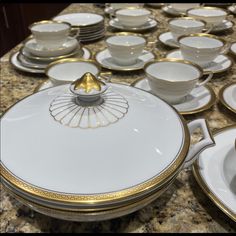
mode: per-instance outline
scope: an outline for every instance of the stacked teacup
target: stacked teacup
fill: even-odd
[[[45,69],[50,62],[63,58],[75,56],[82,56],[83,52],[76,37],[77,37],[79,33],[77,29],[73,29],[69,23],[58,21],[41,21],[32,24],[29,27],[33,35],[25,41],[23,46],[20,50],[18,57],[19,63],[26,67],[31,68],[36,68],[40,71]],[[70,35],[73,34],[73,36]]]

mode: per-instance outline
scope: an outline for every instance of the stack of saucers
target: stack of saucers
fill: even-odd
[[[91,13],[73,13],[71,14],[61,15],[54,18],[54,20],[57,20],[70,23],[73,27],[78,27],[79,29],[79,39],[81,42],[85,42],[94,41],[104,37],[105,33],[105,27],[104,18],[102,15]]]
[[[21,49],[15,53],[11,55],[10,61],[13,66],[18,69],[26,72],[37,73],[44,73],[47,66],[52,62],[61,59],[69,57],[76,57],[88,59],[91,54],[86,48],[82,48],[77,39],[68,39],[60,48],[50,49],[44,48],[38,45],[35,39],[31,35],[25,42]]]

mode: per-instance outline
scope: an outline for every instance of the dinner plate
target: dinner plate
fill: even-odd
[[[173,105],[179,112],[180,114],[184,115],[188,115],[198,113],[206,110],[210,108],[215,104],[216,98],[214,91],[208,86],[206,85],[207,86],[203,86],[193,89],[190,94],[186,97],[184,101],[178,104]],[[149,85],[147,77],[143,79],[139,79],[130,85],[133,86],[154,94],[155,94],[151,89]]]
[[[27,97],[16,104],[2,116],[1,123],[2,128],[1,149],[1,176],[19,189],[39,198],[49,201],[54,201],[61,204],[76,204],[90,207],[118,202],[127,199],[135,198],[156,188],[175,175],[181,168],[190,144],[189,136],[186,125],[176,111],[169,105],[158,97],[139,89],[124,85],[109,83],[109,89],[104,94],[105,102],[97,108],[85,107],[83,112],[74,114],[80,107],[75,111],[70,104],[74,101],[69,90],[69,85],[63,85],[44,90]],[[71,122],[78,122],[79,127],[71,128]],[[91,123],[98,125],[98,127],[86,126]],[[73,112],[74,120],[68,118]],[[127,139],[133,141],[127,146]],[[30,149],[25,148],[25,143],[31,147]],[[64,105],[65,113],[61,110]]]
[[[236,127],[234,124],[233,126],[227,127],[220,130],[214,135],[216,145],[202,152],[196,162],[193,169],[195,177],[201,188],[212,201],[226,214],[233,220],[236,221],[236,173],[235,169],[236,163],[236,148],[235,144],[236,134]]]
[[[142,54],[138,58],[136,64],[132,65],[124,66],[118,65],[114,62],[108,49],[105,49],[99,52],[95,55],[95,59],[98,63],[98,64],[104,68],[112,70],[121,71],[133,71],[143,69],[144,65],[151,60],[155,58],[155,56],[153,53],[146,50],[143,50]]]
[[[71,24],[73,26],[78,26],[82,28],[85,27],[90,27],[98,24],[103,22],[104,21],[104,17],[101,15],[93,13],[73,13],[69,14],[66,14],[57,16],[52,19],[55,20],[67,22]]]
[[[41,46],[37,44],[36,40],[33,38],[31,39],[29,39],[26,43],[25,41],[24,47],[32,54],[36,56],[43,57],[54,57],[63,55],[71,53],[71,52],[77,48],[78,48],[79,43],[76,39],[72,39],[68,38],[64,44],[60,47],[55,49],[48,49]]]
[[[223,72],[229,69],[230,69],[233,64],[233,63],[232,59],[228,56],[226,55],[218,55],[211,63],[210,62],[208,66],[203,68],[203,69],[205,72],[210,71],[214,73],[218,73]],[[180,50],[177,49],[172,51],[166,55],[166,58],[172,58],[183,59],[183,57]]]
[[[236,42],[232,43],[232,44],[230,48],[230,52],[235,56],[236,56]]]
[[[179,46],[176,41],[175,41],[171,32],[163,32],[165,33],[161,33],[158,37],[159,41],[163,43],[164,45],[175,48],[179,48]]]
[[[219,98],[222,104],[226,107],[231,111],[235,113],[236,115],[236,82],[235,82],[228,84],[221,88],[221,90],[219,92]]]
[[[152,29],[157,26],[158,22],[157,21],[153,19],[149,19],[145,24],[138,27],[130,27],[124,26],[121,24],[120,23],[117,18],[116,18],[109,20],[109,25],[117,29],[122,30],[129,31],[138,32],[146,30]]]
[[[13,53],[10,57],[9,61],[13,67],[19,70],[26,72],[33,73],[44,74],[45,72],[45,70],[43,69],[39,69],[27,67],[22,64],[18,59],[19,58],[17,58],[20,53],[21,52],[17,52]],[[88,48],[84,47],[82,48],[84,52],[83,57],[84,59],[88,59],[90,58],[92,54],[90,50]]]

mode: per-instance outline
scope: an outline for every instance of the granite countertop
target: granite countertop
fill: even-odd
[[[203,192],[197,183],[190,168],[180,172],[176,179],[169,189],[156,200],[144,208],[129,215],[115,219],[106,221],[89,223],[70,222],[52,218],[33,211],[19,203],[4,190],[0,184],[1,188],[0,225],[1,233],[8,232],[91,232],[95,233],[98,232],[236,232],[236,224],[219,209]],[[20,45],[17,46],[1,58],[1,85],[0,94],[1,98],[0,111],[0,116],[8,108],[19,100],[32,93],[37,86],[48,78],[42,76],[20,72],[14,69],[9,63],[9,55],[19,49]],[[210,110],[194,115],[185,116],[187,121],[203,117],[208,121],[211,131],[216,131],[219,129],[236,123],[236,117],[231,114],[217,102]],[[236,80],[236,65],[234,60],[234,64],[232,68],[226,72],[215,75],[210,84],[216,94],[222,86]],[[167,20],[170,18],[159,9],[153,9],[156,18],[160,23],[157,29],[145,34],[150,41],[154,41],[159,33],[167,30]],[[59,14],[82,12],[92,12],[103,14],[103,9],[96,7],[91,4],[71,4],[71,5]],[[143,71],[139,72],[113,73],[112,81],[128,84],[139,78],[145,77]],[[94,53],[105,47],[104,40],[85,45]],[[169,50],[158,41],[154,50],[158,57],[163,57]],[[236,37],[235,25],[234,30],[219,35],[229,42],[235,41]],[[112,34],[112,29],[107,26],[107,35]],[[148,47],[153,47],[153,44],[149,44]],[[199,135],[194,135],[195,140]]]

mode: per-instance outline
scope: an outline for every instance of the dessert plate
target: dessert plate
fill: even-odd
[[[179,112],[180,114],[184,115],[188,115],[198,113],[206,110],[213,106],[215,104],[216,98],[214,91],[208,86],[202,86],[192,90],[191,92],[185,99],[182,103],[173,105]],[[146,78],[144,79],[140,79],[131,84],[131,86],[138,88],[154,94],[156,93],[152,92],[150,87],[148,83],[148,79]]]
[[[59,48],[55,49],[50,49],[44,48],[38,45],[35,39],[31,38],[33,39],[28,40],[24,45],[27,50],[32,54],[36,56],[43,57],[54,57],[63,55],[71,53],[71,52],[77,48],[78,48],[79,43],[78,42],[76,39],[72,39],[68,38],[66,42]]]
[[[161,41],[164,45],[175,48],[179,48],[179,46],[177,42],[175,41],[171,32],[164,32],[166,33],[161,33],[158,37],[159,41]]]
[[[126,30],[136,32],[138,32],[151,29],[157,26],[158,22],[157,21],[153,19],[149,19],[145,24],[138,27],[130,27],[124,26],[120,24],[117,18],[116,18],[109,20],[109,25],[117,29],[122,30]]]
[[[227,127],[220,130],[214,135],[216,145],[202,152],[197,160],[194,165],[193,169],[194,175],[201,188],[212,201],[226,214],[233,220],[236,221],[236,173],[235,169],[236,163],[236,127],[234,124],[233,126]]]
[[[232,44],[230,48],[230,52],[235,55],[233,56],[236,56],[236,42],[232,43]]]
[[[229,69],[230,69],[233,64],[232,59],[229,57],[225,55],[220,55],[216,57],[207,67],[203,68],[204,71],[210,71],[214,73],[218,73],[223,72]],[[180,50],[177,49],[172,51],[166,55],[166,58],[172,58],[183,59],[183,57]]]
[[[105,49],[99,52],[95,55],[95,59],[98,63],[98,64],[104,68],[112,70],[121,71],[133,71],[143,69],[144,65],[151,60],[155,58],[155,56],[153,53],[146,50],[143,50],[142,54],[138,57],[137,62],[136,64],[132,65],[124,66],[118,65],[114,62],[108,49]]]
[[[24,66],[21,62],[21,61],[18,60],[18,56],[20,53],[21,52],[16,52],[11,55],[9,60],[12,66],[15,68],[25,72],[34,73],[44,74],[45,72],[45,70],[43,69],[32,68]],[[92,54],[88,48],[84,47],[82,48],[84,52],[83,57],[84,59],[88,59],[90,58]]]
[[[103,22],[104,21],[104,17],[101,15],[93,13],[72,13],[70,14],[60,15],[53,18],[53,20],[64,21],[69,23],[73,26],[78,26],[82,28],[85,27],[90,27],[98,24]]]
[[[222,104],[226,107],[231,111],[236,114],[236,82],[230,84],[228,84],[221,88],[219,92],[219,98]]]

